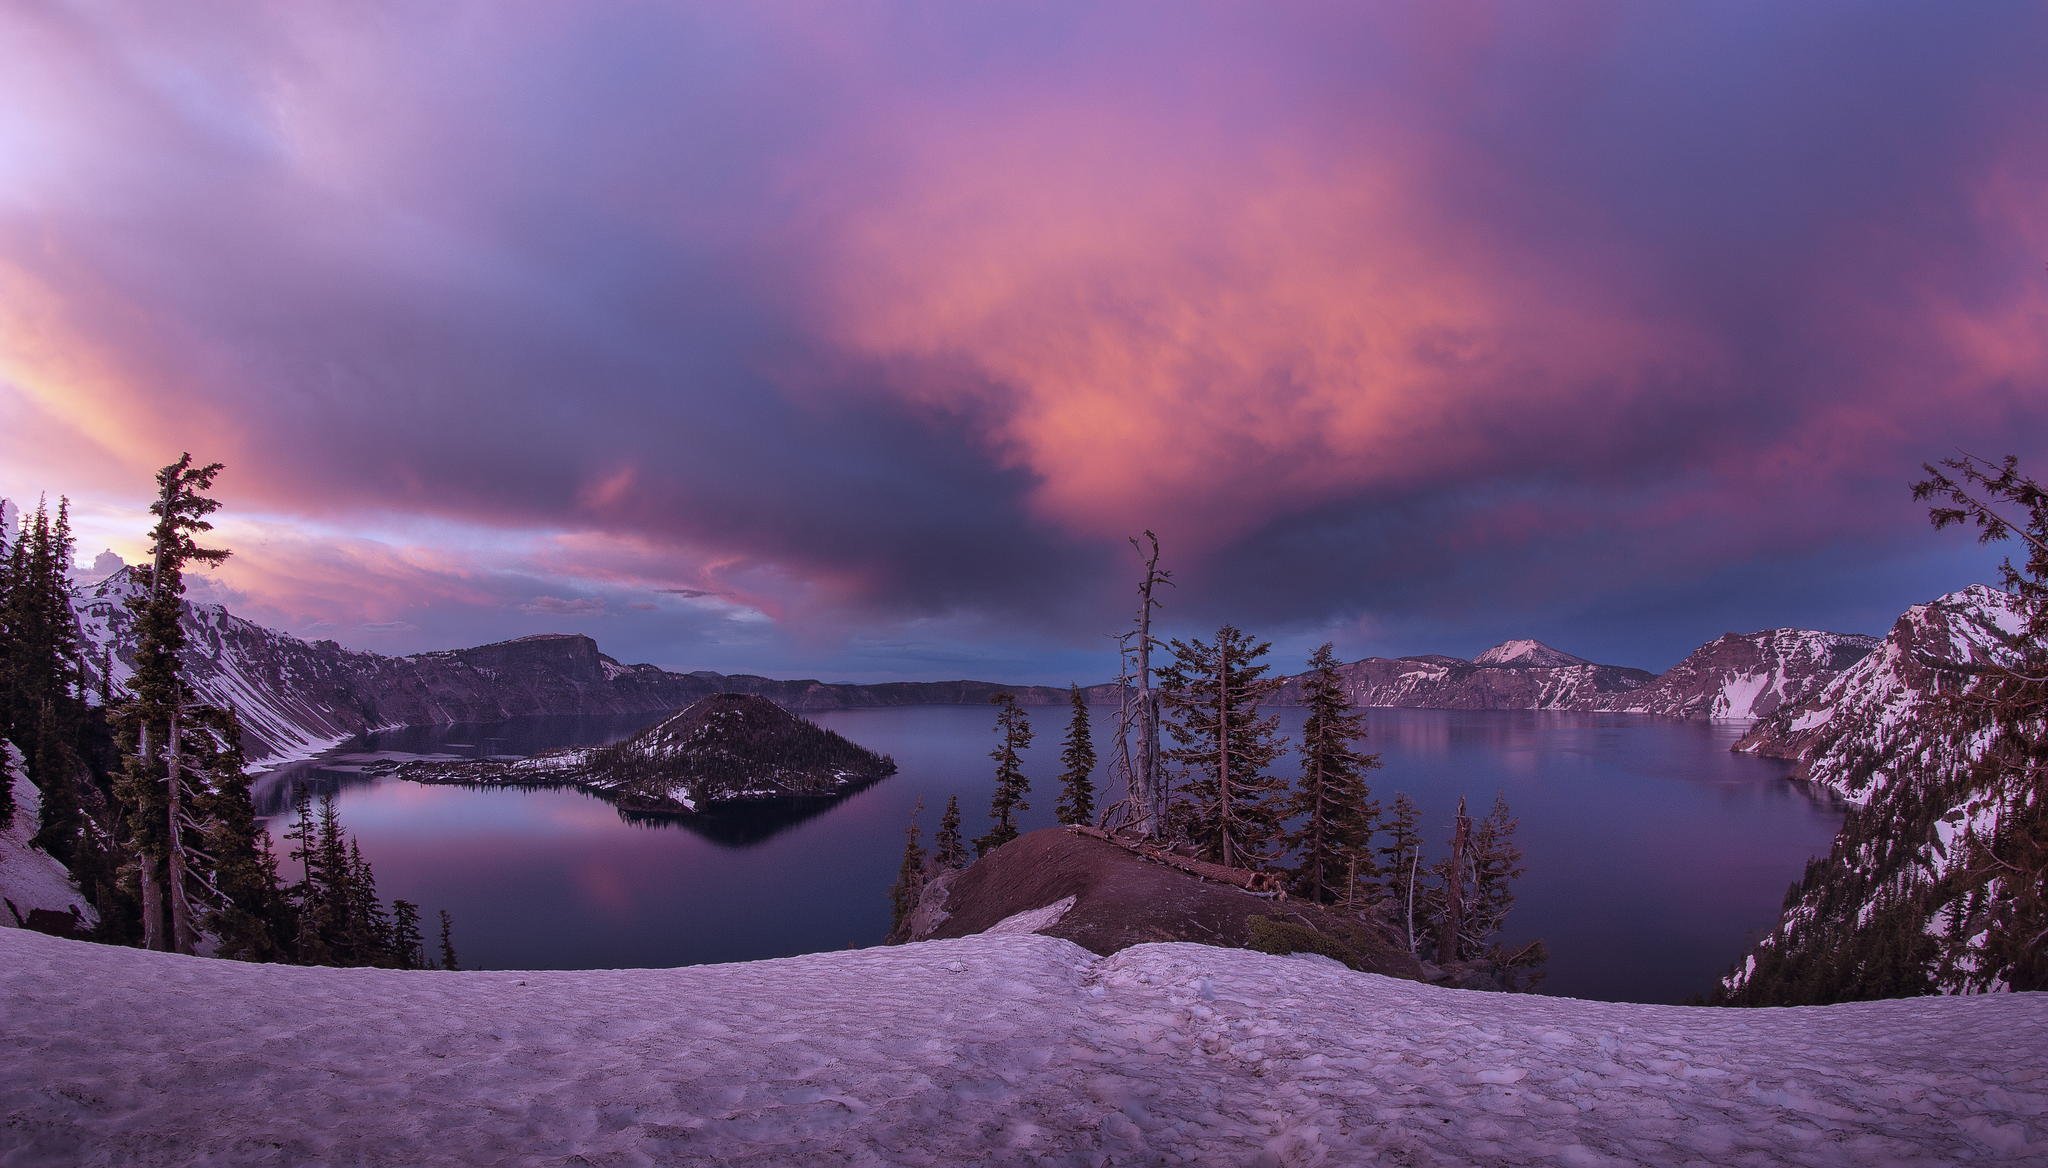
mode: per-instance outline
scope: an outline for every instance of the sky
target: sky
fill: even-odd
[[[1139,570],[1128,537],[1155,530],[1174,575],[1166,631],[1199,635],[1228,620],[1271,640],[1285,672],[1325,639],[1343,656],[1459,653],[1527,635],[1598,660],[1661,670],[1718,633],[1789,625],[1881,633],[1904,607],[1989,576],[1995,554],[1930,526],[1907,490],[1922,462],[1966,450],[2048,471],[2048,8],[2038,5],[1300,3],[168,4],[56,1],[0,6],[0,496],[71,498],[84,558],[140,553],[153,472],[183,451],[222,464],[218,539],[236,555],[194,590],[266,625],[394,653],[577,630],[625,661],[847,680],[970,677],[1052,683],[1110,678]]]

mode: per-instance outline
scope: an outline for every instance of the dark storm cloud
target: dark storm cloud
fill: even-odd
[[[10,461],[106,489],[186,445],[229,461],[232,505],[384,535],[392,516],[426,517],[531,542],[506,580],[478,586],[457,562],[335,565],[396,596],[439,571],[421,641],[437,643],[579,602],[651,652],[744,651],[870,668],[895,637],[854,645],[853,627],[925,623],[903,660],[947,655],[937,636],[985,644],[991,660],[1078,652],[1127,607],[1128,530],[1156,526],[1182,576],[1176,620],[1242,619],[1368,651],[1531,631],[1652,665],[1718,630],[1896,608],[1958,558],[1927,533],[1901,492],[1919,461],[1960,446],[2048,459],[2047,85],[2037,57],[2048,15],[2020,10],[1458,5],[1376,9],[1131,6],[536,9],[216,6],[174,16],[152,6],[11,13],[1,59],[18,100],[0,127],[0,386],[12,386]],[[310,578],[238,566],[245,591],[312,620]],[[661,589],[766,615],[782,641],[716,616],[643,607]]]

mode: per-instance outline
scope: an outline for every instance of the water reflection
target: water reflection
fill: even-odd
[[[623,738],[657,718],[555,719],[370,735],[333,757],[268,775],[258,791],[265,812],[287,811],[294,788],[335,793],[344,819],[376,867],[383,893],[455,912],[464,957],[494,968],[589,968],[741,960],[876,943],[888,927],[888,899],[912,805],[921,800],[927,843],[949,795],[959,796],[968,836],[983,831],[991,785],[992,712],[984,706],[824,712],[812,719],[898,761],[900,773],[832,803],[752,807],[701,819],[645,821],[573,789],[429,787],[374,773],[402,756],[519,754]],[[1784,891],[1809,857],[1827,849],[1841,809],[1786,779],[1787,765],[1728,753],[1734,729],[1610,715],[1369,710],[1370,747],[1386,758],[1373,786],[1382,803],[1404,790],[1420,805],[1433,850],[1440,848],[1459,794],[1482,808],[1501,790],[1519,815],[1528,868],[1508,939],[1547,938],[1554,955],[1547,991],[1600,998],[1675,1001],[1705,988],[1774,918]],[[1024,758],[1034,785],[1022,827],[1050,824],[1065,710],[1031,710],[1039,742]],[[1298,734],[1302,711],[1286,710],[1282,730]]]

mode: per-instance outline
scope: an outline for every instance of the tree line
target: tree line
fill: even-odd
[[[1370,778],[1383,761],[1365,748],[1365,717],[1352,701],[1332,645],[1325,642],[1310,657],[1301,687],[1305,714],[1292,777],[1273,769],[1290,745],[1266,706],[1283,682],[1269,675],[1271,645],[1227,624],[1211,638],[1156,640],[1151,624],[1173,575],[1160,567],[1157,537],[1146,531],[1144,542],[1132,540],[1144,563],[1135,627],[1118,638],[1123,662],[1116,723],[1109,736],[1111,774],[1122,779],[1123,797],[1100,807],[1093,779],[1098,761],[1085,695],[1073,686],[1054,813],[1060,823],[1094,826],[1223,866],[1277,875],[1294,896],[1382,916],[1395,924],[1413,954],[1442,963],[1489,960],[1530,974],[1545,958],[1540,942],[1509,953],[1498,944],[1523,866],[1516,821],[1502,795],[1475,821],[1461,797],[1446,850],[1435,859],[1426,857],[1418,807],[1404,792],[1396,795],[1389,815],[1374,798]],[[1031,785],[1020,761],[1034,731],[1012,694],[999,693],[990,700],[996,707],[995,781],[986,833],[972,840],[977,859],[1017,837],[1016,813],[1027,808]],[[923,848],[918,806],[907,829],[904,856],[890,899],[899,930],[931,877],[969,863],[956,796],[949,799],[930,855]],[[1167,658],[1155,668],[1155,649]]]
[[[455,968],[450,919],[440,914],[440,953],[430,956],[419,933],[419,906],[395,900],[388,911],[378,899],[370,866],[325,801],[316,821],[302,798],[290,859],[299,866],[300,878],[287,885],[252,801],[236,712],[201,701],[186,675],[183,615],[187,568],[219,564],[230,552],[200,544],[220,503],[209,495],[222,464],[199,465],[187,453],[157,473],[148,563],[133,567],[125,604],[134,632],[133,662],[118,662],[110,648],[91,661],[76,610],[70,576],[75,549],[67,500],[38,506],[11,539],[0,529],[0,736],[21,751],[25,777],[37,790],[41,806],[31,845],[65,864],[99,916],[93,939],[173,952],[288,963]],[[16,811],[12,781],[0,782],[0,827],[10,823]]]

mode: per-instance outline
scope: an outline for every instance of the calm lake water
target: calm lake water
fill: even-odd
[[[992,709],[944,706],[821,713],[812,719],[898,761],[899,774],[812,815],[747,815],[710,825],[628,822],[608,803],[572,790],[479,789],[423,785],[364,772],[374,758],[426,754],[486,756],[616,740],[657,719],[524,719],[501,724],[387,732],[266,777],[257,790],[260,808],[279,813],[297,785],[335,793],[342,817],[374,865],[382,894],[454,913],[457,945],[466,966],[496,968],[604,968],[726,962],[873,945],[887,932],[888,902],[912,805],[923,799],[926,844],[949,794],[959,794],[969,837],[983,829],[991,783]],[[1704,991],[1774,920],[1786,887],[1833,838],[1842,812],[1787,780],[1788,765],[1729,753],[1737,729],[1612,715],[1372,709],[1368,746],[1385,757],[1373,789],[1383,805],[1404,790],[1422,807],[1433,856],[1442,852],[1458,795],[1468,795],[1476,817],[1503,791],[1517,816],[1528,868],[1506,939],[1545,938],[1552,956],[1542,992],[1597,999],[1674,1002]],[[1049,826],[1066,709],[1031,710],[1039,738],[1025,760],[1036,785],[1024,827]],[[1301,711],[1281,710],[1284,730],[1298,732]],[[270,830],[281,835],[286,816],[273,813]]]

